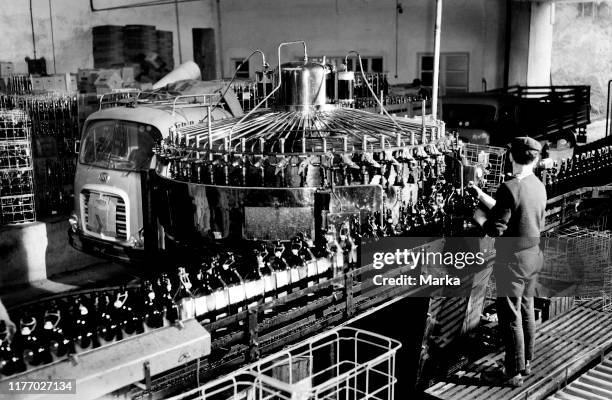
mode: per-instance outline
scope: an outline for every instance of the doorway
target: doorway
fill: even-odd
[[[210,28],[192,28],[193,46],[193,57],[194,61],[200,68],[202,80],[213,80],[217,78],[216,67],[216,50],[214,29]]]

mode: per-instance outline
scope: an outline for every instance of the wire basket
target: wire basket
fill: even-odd
[[[502,182],[504,177],[505,155],[507,150],[505,148],[469,143],[464,143],[461,150],[463,160],[468,166],[479,167],[484,172],[479,179],[479,186],[487,193],[492,194],[496,191],[498,186]]]
[[[583,298],[612,297],[612,263],[610,259],[612,243],[612,231],[602,231],[574,226],[554,232],[548,237],[544,238],[544,267],[540,273],[541,277],[547,278],[560,282],[569,282],[577,285],[577,296]]]
[[[394,400],[395,379],[395,355],[401,344],[393,339],[363,330],[347,327],[341,327],[319,335],[274,354],[221,379],[210,382],[198,388],[171,398],[171,400],[262,400],[266,399],[285,400],[353,400],[365,399],[380,400]]]
[[[34,194],[26,194],[28,195],[6,196],[0,198],[0,224],[11,224],[35,221],[36,216],[35,213]]]
[[[5,141],[16,141],[24,140],[29,141],[30,137],[30,129],[31,123],[28,114],[22,110],[14,109],[16,110],[0,110],[0,140]]]

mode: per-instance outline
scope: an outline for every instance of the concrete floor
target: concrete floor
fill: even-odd
[[[3,289],[0,296],[5,305],[9,308],[22,302],[30,301],[54,294],[84,288],[109,286],[138,281],[147,272],[132,266],[111,262],[103,259],[99,259],[94,263],[76,271],[60,273],[28,285]],[[588,126],[588,142],[602,138],[605,134],[605,119],[594,122]],[[571,155],[572,149],[551,150],[552,158],[563,158]]]

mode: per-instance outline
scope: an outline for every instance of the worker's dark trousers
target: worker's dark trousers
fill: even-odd
[[[516,253],[509,257],[495,262],[494,271],[497,289],[497,308],[499,327],[505,349],[505,367],[507,376],[515,376],[525,368],[525,360],[532,361],[534,355],[535,333],[534,297],[537,280],[537,276],[543,265],[543,256],[540,248],[536,246]]]

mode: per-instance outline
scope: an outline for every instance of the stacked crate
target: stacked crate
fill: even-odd
[[[110,68],[122,66],[125,63],[123,41],[124,43],[124,37],[123,26],[107,25],[102,26],[94,26],[92,29],[93,55],[95,68]]]
[[[30,120],[27,114],[21,110],[2,110],[0,114],[0,225],[19,223],[35,221],[35,209],[33,179],[33,166],[30,127]]]

